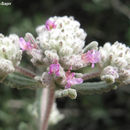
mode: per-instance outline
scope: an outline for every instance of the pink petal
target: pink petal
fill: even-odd
[[[95,65],[94,64],[93,62],[91,67],[94,68]]]
[[[59,74],[60,64],[56,63],[58,64],[52,64],[50,65],[48,74],[53,74],[53,73],[57,76],[61,75]]]
[[[89,50],[88,52],[82,55],[82,60],[86,62],[87,63],[92,63],[92,68],[94,68],[94,64],[99,62],[100,60],[100,55],[99,51],[93,50]]]
[[[74,78],[70,81],[71,85],[74,85],[83,83],[83,79],[81,78]]]
[[[70,70],[72,68],[69,68],[69,69],[66,73],[66,77],[67,83],[65,86],[66,89],[71,87],[72,85],[79,84],[83,82],[83,79],[81,78],[77,78],[73,77],[75,76],[75,73],[73,71],[71,74]]]
[[[51,21],[52,20],[47,20],[45,24],[47,30],[49,31],[54,28],[56,28],[55,22]]]
[[[20,41],[19,44],[21,49],[24,50],[25,50],[26,44],[25,40],[21,37],[19,40]]]
[[[65,89],[67,89],[71,87],[71,85],[72,84],[68,83],[65,85]]]
[[[27,50],[31,50],[32,48],[31,43],[29,42],[27,42],[24,40],[25,39],[21,37],[19,40],[19,43],[20,47],[23,51]]]
[[[66,89],[71,87],[73,85],[79,84],[83,83],[83,79],[81,78],[75,78],[67,80],[67,84],[65,86]]]

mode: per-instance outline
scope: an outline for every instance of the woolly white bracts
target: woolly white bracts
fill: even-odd
[[[0,70],[2,73],[0,74],[0,78],[3,75],[5,75],[11,72],[14,72],[15,69],[14,66],[19,64],[22,56],[22,51],[20,50],[19,43],[19,39],[17,35],[13,34],[9,35],[9,37],[4,37],[1,33],[0,35],[0,61],[1,65],[0,66]]]
[[[112,45],[110,43],[106,43],[103,47],[100,47],[99,51],[101,56],[101,60],[100,60],[99,64],[102,69],[104,69],[101,75],[101,79],[104,79],[104,75],[106,78],[106,74],[108,76],[107,74],[109,73],[109,77],[110,75],[112,78],[113,74],[110,72],[114,72],[112,73],[118,73],[119,77],[118,78],[117,74],[116,75],[114,79],[113,78],[113,82],[116,78],[119,82],[123,80],[127,80],[130,75],[130,49],[128,46],[127,48],[125,44],[119,43],[118,41],[116,42]],[[112,67],[107,67],[110,65]]]
[[[120,68],[130,67],[130,48],[128,47],[125,46],[127,45],[117,42],[119,41],[115,42],[112,46],[110,43],[105,43],[105,45],[99,49],[101,56],[100,66],[103,67],[108,66],[106,65],[110,65]]]
[[[69,56],[68,57],[66,56],[62,58],[61,58],[60,62],[61,62],[65,69],[67,69],[71,66],[72,66],[72,70],[77,70],[86,66],[88,65],[85,63],[84,62],[82,59],[80,53],[79,55],[75,55]]]
[[[5,36],[1,37],[0,38],[0,58],[4,59],[9,60],[13,63],[11,64],[18,65],[20,63],[22,52],[20,49],[19,44],[19,37],[17,35],[13,34],[11,35],[8,36],[10,37],[3,37]]]
[[[65,56],[69,56],[73,54],[80,54],[78,53],[82,52],[82,48],[84,47],[85,43],[85,39],[87,34],[85,33],[83,29],[80,28],[80,23],[72,18],[74,17],[68,17],[66,16],[62,17],[58,17],[57,16],[49,18],[49,20],[54,22],[56,26],[56,28],[55,29],[47,30],[45,25],[43,25],[39,26],[36,30],[38,34],[38,38],[37,39],[39,42],[40,46],[44,51],[47,50],[56,50],[58,54],[60,57]]]

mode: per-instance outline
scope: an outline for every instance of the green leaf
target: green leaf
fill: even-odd
[[[13,88],[23,89],[26,88],[35,89],[43,86],[42,85],[41,83],[37,81],[32,78],[30,78],[26,76],[22,75],[18,73],[12,73],[10,74],[9,74],[3,83],[6,85],[7,85]]]
[[[85,83],[72,86],[71,88],[75,89],[79,92],[85,94],[99,94],[110,91],[111,90],[115,88],[115,85],[113,84],[109,84],[104,81],[99,81],[101,82],[89,82]]]

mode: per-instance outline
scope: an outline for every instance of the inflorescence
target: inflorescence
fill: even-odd
[[[85,46],[85,40],[87,33],[80,27],[80,23],[72,17],[63,16],[65,17],[59,17],[55,16],[50,18],[46,21],[45,25],[41,25],[36,28],[36,31],[38,35],[35,39],[32,34],[26,32],[25,38],[21,37],[20,38],[16,35],[13,34],[8,37],[4,37],[1,33],[0,38],[0,62],[1,60],[0,68],[1,72],[0,76],[0,80],[7,76],[7,74],[15,71],[15,66],[19,65],[23,51],[27,51],[27,54],[31,56],[31,61],[33,65],[40,69],[41,74],[39,78],[43,85],[44,86],[48,86],[51,82],[55,82],[59,86],[61,86],[67,89],[76,84],[82,84],[83,80],[82,76],[85,72],[81,71],[85,69],[87,73],[93,72],[94,70],[98,70],[100,74],[99,75],[101,80],[105,80],[107,82],[116,83],[114,82],[122,83],[120,82],[129,83],[130,75],[130,48],[124,44],[116,42],[112,45],[109,43],[105,43],[103,47],[98,47],[98,42],[94,41]]]

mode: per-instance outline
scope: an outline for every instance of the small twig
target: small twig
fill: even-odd
[[[37,75],[35,73],[31,72],[31,71],[24,68],[23,67],[15,66],[16,72],[22,73],[22,74],[31,78],[33,78]]]
[[[92,72],[94,73],[89,73],[88,75],[88,73],[83,75],[82,78],[83,80],[87,80],[98,77],[100,76],[100,72]]]

